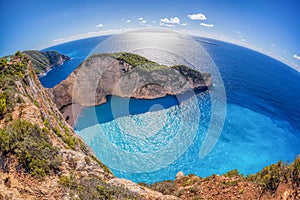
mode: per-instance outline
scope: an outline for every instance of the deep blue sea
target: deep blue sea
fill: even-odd
[[[127,99],[109,95],[107,104],[84,109],[79,117],[75,126],[77,132],[93,150],[99,159],[110,168],[116,176],[126,178],[134,181],[151,183],[169,179],[174,179],[177,172],[182,171],[186,174],[192,173],[203,177],[215,174],[221,174],[233,169],[237,169],[244,174],[256,173],[265,166],[280,160],[292,162],[300,152],[300,73],[286,65],[270,57],[246,48],[232,44],[207,38],[193,37],[193,39],[203,47],[211,57],[220,73],[226,92],[226,114],[223,129],[213,149],[204,158],[198,155],[207,132],[211,125],[212,107],[212,101],[209,92],[199,93],[189,98],[178,99],[178,97],[170,96],[161,99],[149,100]],[[89,54],[97,45],[111,36],[100,36],[71,42],[47,48],[70,56],[72,60],[48,72],[46,76],[40,78],[43,85],[48,88],[54,86],[68,76]]]

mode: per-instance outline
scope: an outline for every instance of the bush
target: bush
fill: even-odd
[[[239,170],[235,169],[233,170],[228,172],[224,174],[223,175],[223,176],[231,178],[234,177],[241,176],[238,171]]]
[[[0,95],[0,119],[2,119],[4,114],[6,110],[6,95],[5,94],[1,92]]]
[[[258,184],[262,189],[262,193],[263,193],[267,191],[274,193],[277,189],[280,183],[281,177],[283,177],[284,173],[284,166],[282,162],[281,161],[276,164],[273,164],[264,168],[263,169],[261,172],[257,173],[256,177],[256,181]]]
[[[291,177],[293,187],[296,188],[300,186],[300,157],[299,155],[289,167],[290,175],[290,179]]]
[[[66,144],[68,149],[76,150],[75,149],[76,143],[76,139],[70,135],[70,133],[66,126],[63,127],[65,132],[63,133],[62,133],[56,128],[53,129],[54,133],[62,139],[65,144]]]
[[[28,172],[32,175],[40,178],[44,177],[52,171],[57,172],[61,163],[61,158],[59,155],[59,149],[53,146],[52,145],[46,133],[36,125],[32,125],[31,123],[24,121],[18,120],[4,130],[0,130],[0,148],[4,155],[15,155],[20,165]]]
[[[91,199],[96,200],[109,199],[113,200],[114,199],[137,199],[135,198],[139,196],[138,195],[129,191],[128,189],[108,184],[102,181],[100,178],[88,176],[89,177],[80,177],[76,178],[74,174],[71,174],[69,177],[64,175],[60,176],[60,184],[65,187],[69,189],[69,194],[71,194],[71,198],[76,195],[77,196],[81,199]]]
[[[15,56],[21,57],[22,55],[23,54],[19,51],[18,50],[15,54]]]
[[[7,58],[4,57],[0,59],[0,68],[5,67],[3,66],[7,65]]]

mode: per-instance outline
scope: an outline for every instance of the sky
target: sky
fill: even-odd
[[[267,54],[287,64],[300,71],[300,0],[177,0],[150,0],[146,1],[136,0],[59,0],[0,0],[1,11],[0,16],[0,57],[14,53],[18,50],[41,49],[57,44],[81,38],[118,33],[130,29],[148,27],[164,27],[190,34],[222,40],[238,44]]]

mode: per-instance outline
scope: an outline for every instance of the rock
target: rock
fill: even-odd
[[[124,53],[119,54],[130,61],[123,60],[115,54],[99,54],[91,56],[85,61],[63,81],[50,90],[53,95],[53,99],[59,109],[63,112],[70,112],[72,105],[77,104],[83,106],[93,106],[105,103],[107,95],[113,95],[126,98],[153,99],[163,97],[167,95],[179,95],[195,89],[202,91],[207,90],[212,84],[212,79],[210,74],[206,73],[201,73],[182,65],[178,66],[170,67],[160,65],[135,54]],[[135,65],[138,60],[141,65]]]
[[[51,65],[51,66],[55,67],[61,65],[66,61],[70,60],[70,57],[69,57],[65,55],[57,53],[59,52],[53,51],[45,51],[40,53],[44,54],[43,55],[47,57]]]
[[[177,173],[176,176],[176,180],[180,179],[184,177],[184,173],[181,171]]]
[[[292,196],[289,191],[285,191],[282,196],[281,198],[282,200],[286,200],[291,199]]]

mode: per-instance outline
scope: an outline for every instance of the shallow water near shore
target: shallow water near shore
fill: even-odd
[[[199,152],[207,131],[210,125],[211,113],[211,100],[208,92],[196,94],[192,97],[179,102],[176,98],[167,97],[150,101],[146,100],[123,99],[116,97],[109,97],[107,103],[99,106],[84,109],[78,119],[76,125],[76,131],[94,151],[98,158],[112,170],[116,176],[126,178],[134,181],[151,183],[169,179],[174,179],[177,172],[182,171],[186,174],[192,173],[201,176],[208,176],[212,174],[221,174],[233,169],[238,169],[242,174],[256,173],[266,166],[279,160],[291,162],[300,151],[300,74],[282,63],[266,56],[248,49],[231,44],[210,39],[195,37],[196,41],[203,46],[214,61],[222,77],[226,91],[227,101],[226,119],[221,135],[217,143],[209,154],[203,158],[199,158]],[[97,37],[59,45],[48,49],[58,51],[72,57],[72,61],[52,70],[45,76],[40,79],[44,87],[52,87],[68,76],[98,43],[106,39],[108,37]],[[125,109],[121,105],[128,105]],[[117,104],[121,108],[116,108]]]

